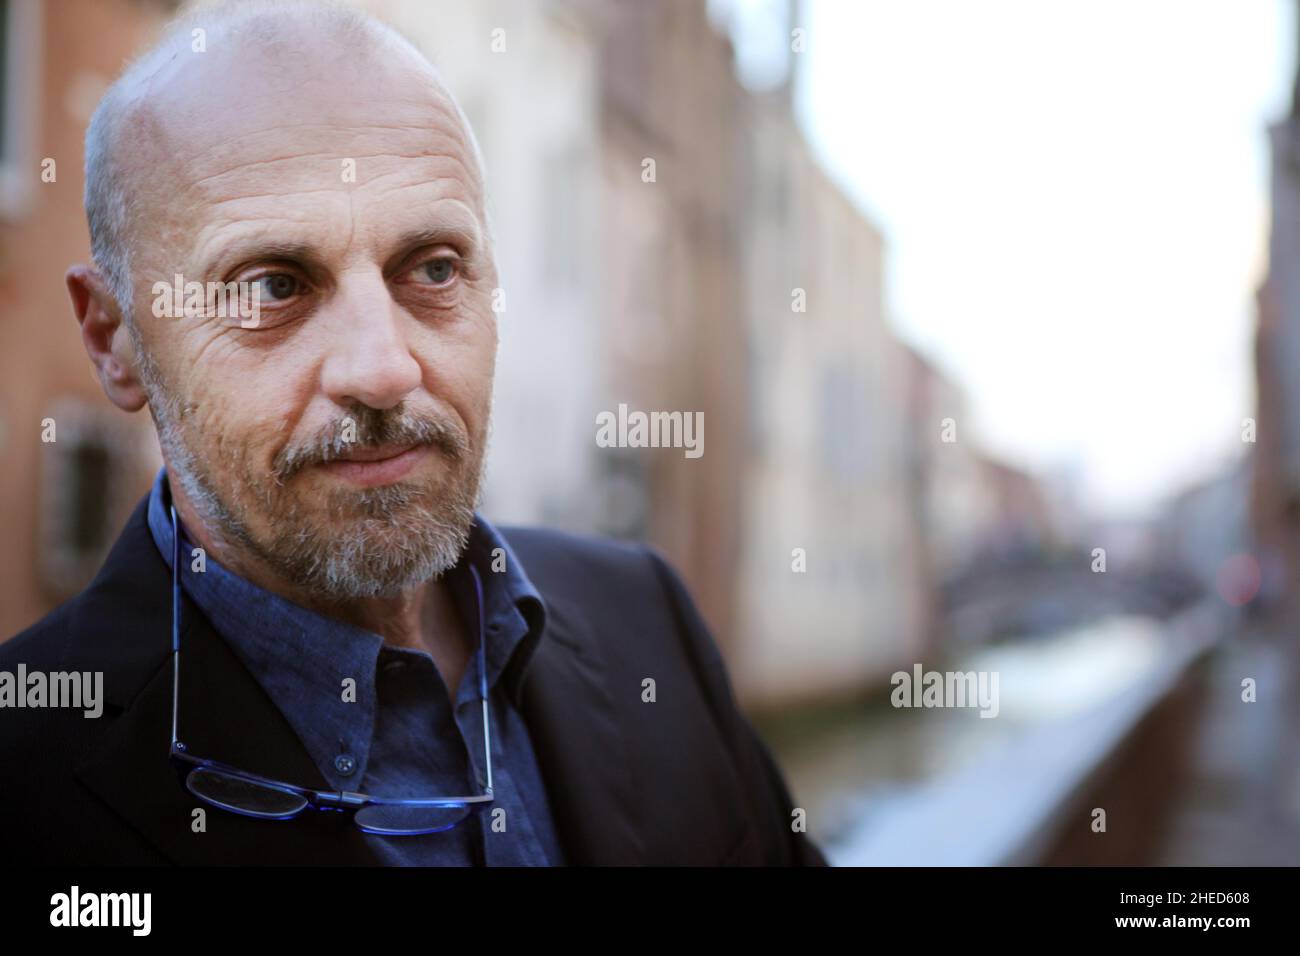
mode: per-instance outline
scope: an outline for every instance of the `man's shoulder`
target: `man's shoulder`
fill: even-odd
[[[549,609],[587,634],[609,665],[644,672],[647,667],[681,666],[683,673],[691,673],[710,697],[730,699],[731,693],[720,652],[679,572],[658,549],[647,543],[537,527],[504,526],[498,529]],[[634,634],[636,639],[614,638]]]
[[[0,670],[11,670],[19,661],[34,670],[54,670],[67,653],[68,638],[73,632],[80,605],[89,588],[74,597],[62,603],[37,621],[0,644]]]
[[[64,601],[37,621],[0,644],[0,662],[20,654],[30,661],[32,655],[48,656],[51,647],[65,641],[68,635],[89,627],[93,629],[105,625],[104,610],[127,610],[136,608],[146,580],[157,584],[157,574],[161,561],[149,535],[145,515],[147,495],[135,507],[96,575],[81,591]],[[158,602],[149,600],[150,607]]]
[[[539,526],[505,524],[496,526],[497,530],[523,561],[530,556],[540,559],[573,563],[585,567],[631,567],[644,564],[653,548],[641,542]]]
[[[543,593],[588,595],[594,590],[644,593],[648,591],[663,597],[664,576],[674,574],[668,562],[654,546],[642,542],[535,526],[502,525],[496,528],[522,564],[527,575]]]
[[[643,674],[649,669],[674,667],[697,683],[712,705],[724,711],[735,701],[729,676],[714,635],[703,618],[681,574],[659,549],[647,543],[543,528],[506,526],[498,529],[549,608],[556,610],[570,623],[579,622],[609,666]]]

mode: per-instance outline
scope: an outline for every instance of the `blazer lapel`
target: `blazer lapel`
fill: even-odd
[[[618,722],[600,649],[580,611],[566,600],[543,592],[547,609],[546,628],[521,676],[520,705],[546,786],[561,842],[571,865],[636,865],[644,860],[644,848],[633,814],[635,792],[629,770],[629,751]]]

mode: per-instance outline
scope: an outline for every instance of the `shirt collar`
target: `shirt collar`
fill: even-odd
[[[313,612],[251,583],[204,554],[204,572],[196,573],[194,547],[182,531],[182,587],[287,718],[326,779],[339,789],[355,789],[364,774],[376,717],[375,671],[380,659],[427,652],[386,646],[379,634]],[[508,543],[482,515],[476,512],[468,543],[458,564],[445,575],[463,620],[473,629],[477,608],[468,562],[475,564],[483,584],[485,653],[490,694],[520,645],[534,641],[545,626],[545,604]],[[171,498],[165,467],[154,480],[147,508],[150,533],[169,568],[172,564]],[[457,707],[478,697],[477,635],[471,631],[472,652],[454,702]],[[344,753],[355,760],[355,771],[341,774],[335,760]],[[344,699],[348,678],[355,682],[355,700]]]

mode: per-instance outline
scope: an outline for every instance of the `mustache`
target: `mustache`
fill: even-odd
[[[347,452],[362,448],[390,445],[430,445],[436,447],[453,462],[458,463],[467,457],[471,449],[468,437],[460,428],[448,419],[406,411],[400,405],[390,409],[376,409],[363,405],[322,428],[311,438],[286,447],[277,453],[272,465],[273,475],[280,484],[307,467],[336,460]]]

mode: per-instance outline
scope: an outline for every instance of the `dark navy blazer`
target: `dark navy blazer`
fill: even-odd
[[[793,827],[793,804],[781,771],[737,704],[719,650],[674,570],[646,546],[541,530],[501,528],[547,605],[546,626],[515,654],[502,678],[528,726],[567,863],[578,865],[826,865],[825,857],[807,835]],[[170,575],[146,527],[146,497],[136,508],[98,575],[87,589],[0,647],[0,670],[103,671],[103,716],[86,719],[80,709],[0,709],[0,824],[6,861],[64,864],[379,864],[361,832],[342,814],[310,812],[298,820],[271,823],[222,813],[219,835],[191,831],[193,800],[167,761],[171,717]],[[186,597],[182,689],[190,751],[277,778],[328,790],[307,750],[262,688]],[[642,701],[643,679],[654,678],[657,701]]]

